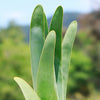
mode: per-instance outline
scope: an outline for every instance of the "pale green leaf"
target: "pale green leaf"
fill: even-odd
[[[63,75],[61,65],[59,68],[58,76],[57,85],[57,89],[59,100],[64,100],[64,91],[63,93],[64,89],[63,80]]]
[[[15,77],[14,79],[17,83],[21,89],[23,94],[25,98],[25,100],[40,100],[40,99],[33,89],[29,86],[29,84],[22,79],[18,77]]]
[[[38,67],[39,63],[40,57],[42,50],[44,42],[45,38],[44,40],[45,36],[45,18],[42,6],[40,5],[38,5],[35,9],[32,15],[31,23],[30,30],[30,43],[31,57],[32,71],[33,85],[33,86],[36,92],[36,80]]]
[[[75,38],[77,30],[77,22],[75,21],[73,22],[72,22],[68,28],[68,29],[63,40],[62,47],[62,65],[63,77],[64,91],[64,96],[66,99],[66,93],[68,78],[68,74],[70,63],[71,52]]]
[[[54,31],[51,31],[48,35],[45,41],[41,56],[39,64],[38,72],[37,77],[37,93],[41,99],[42,100],[57,100],[56,86],[55,82],[56,84],[54,69],[54,54],[55,48],[56,36]]]

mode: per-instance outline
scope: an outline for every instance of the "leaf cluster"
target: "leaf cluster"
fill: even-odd
[[[31,21],[30,30],[30,43],[31,57],[32,71],[32,75],[34,91],[23,79],[16,77],[14,79],[18,84],[20,87],[23,93],[26,100],[66,100],[66,94],[68,78],[68,74],[70,63],[71,52],[75,37],[77,30],[77,22],[75,21],[71,23],[67,30],[63,40],[62,39],[62,32],[63,14],[63,8],[60,6],[57,8],[51,21],[50,27],[48,30],[47,20],[43,9],[41,5],[38,5],[34,10]]]

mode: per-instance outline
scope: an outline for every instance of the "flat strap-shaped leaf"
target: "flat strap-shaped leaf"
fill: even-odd
[[[57,85],[57,89],[59,100],[65,100],[64,97],[64,91],[63,93],[64,89],[63,80],[63,75],[61,65],[59,68],[58,76]]]
[[[62,66],[63,76],[64,90],[64,96],[66,99],[66,90],[67,88],[68,74],[70,62],[71,52],[72,48],[75,38],[77,30],[77,22],[75,21],[73,22],[72,22],[68,28],[68,29],[63,40],[62,47]]]
[[[62,35],[62,30],[63,16],[63,9],[60,5],[56,10],[52,19],[50,26],[50,31],[53,30],[56,32],[56,41],[55,54],[55,59],[54,63],[55,67],[56,81],[57,81],[59,68],[61,60],[61,49]]]
[[[40,57],[42,50],[44,42],[45,34],[45,18],[43,9],[41,5],[38,5],[35,9],[32,15],[31,23],[30,30],[30,43],[31,57],[32,71],[33,85],[33,86],[36,92],[36,80],[38,67],[39,63]]]
[[[47,37],[48,33],[48,24],[47,19],[45,14],[44,12],[45,20],[45,39]]]
[[[56,36],[54,31],[51,31],[48,35],[45,41],[41,56],[40,60],[39,65],[37,76],[37,93],[41,99],[42,100],[57,100],[56,87],[56,83],[54,69],[54,54],[55,48]]]
[[[14,79],[17,83],[21,89],[23,94],[24,94],[25,100],[41,100],[35,92],[29,85],[29,84],[22,79],[17,77],[14,78]]]

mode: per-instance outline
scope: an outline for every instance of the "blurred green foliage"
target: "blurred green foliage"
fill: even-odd
[[[13,77],[16,76],[21,77],[27,81],[28,83],[32,85],[31,73],[30,54],[29,45],[25,43],[25,37],[26,39],[24,32],[18,26],[8,25],[10,26],[6,29],[1,29],[0,32],[0,100],[24,100],[23,96],[21,92],[16,84],[13,80]],[[100,85],[99,87],[100,79],[100,67],[99,69],[100,61],[100,41],[98,41],[95,37],[90,34],[86,33],[88,32],[83,32],[79,31],[77,35],[72,53],[69,75],[68,90],[68,94],[69,96],[73,94],[74,95],[78,92],[82,93],[84,95],[89,95],[93,89],[97,91],[98,90],[100,90]],[[84,99],[82,100],[87,100],[85,99]]]
[[[95,33],[95,35],[92,35],[94,34],[87,32],[83,32],[81,30],[77,36],[75,43],[76,47],[81,51],[85,53],[91,60],[92,62],[92,66],[91,64],[92,68],[90,71],[91,73],[91,78],[89,78],[89,82],[92,83],[93,83],[94,89],[98,90],[99,92],[100,90],[100,39],[97,38]]]
[[[92,67],[93,68],[91,59],[85,54],[81,51],[77,50],[74,50],[72,51],[71,64],[69,72],[68,89],[70,91],[67,91],[71,94],[72,93],[78,92],[82,92],[83,94],[87,94],[88,92],[88,86],[89,82],[88,81],[91,77],[92,72],[91,74]]]
[[[8,29],[4,29],[0,31],[0,42],[1,40],[0,45],[0,100],[24,100],[23,96],[22,96],[20,91],[19,89],[13,80],[13,77],[16,76],[20,76],[27,80],[31,85],[31,73],[30,56],[29,47],[28,45],[24,43],[24,38],[25,38],[23,33],[21,29],[18,27],[9,27]]]

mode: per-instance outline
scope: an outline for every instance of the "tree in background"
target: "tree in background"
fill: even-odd
[[[16,86],[16,85],[13,80],[13,77],[17,75],[18,76],[20,76],[27,80],[28,80],[29,83],[31,83],[31,79],[30,75],[31,77],[30,60],[29,47],[26,43],[25,45],[25,37],[23,31],[18,26],[8,25],[10,26],[6,29],[2,29],[0,32],[0,100],[24,100],[23,95],[22,97],[21,93]]]

